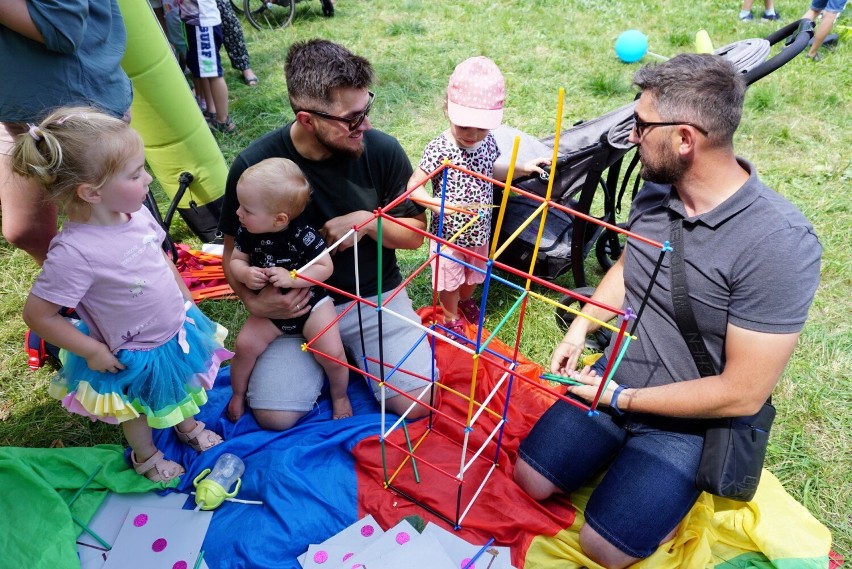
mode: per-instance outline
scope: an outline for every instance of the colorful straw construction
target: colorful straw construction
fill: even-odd
[[[500,448],[514,380],[520,380],[535,386],[546,395],[593,413],[603,392],[631,342],[639,340],[627,328],[631,320],[638,321],[645,303],[636,313],[583,296],[532,274],[548,212],[552,207],[625,235],[629,242],[634,241],[660,248],[659,267],[667,250],[666,246],[551,201],[563,105],[564,91],[560,89],[553,154],[547,192],[543,198],[512,186],[513,165],[504,184],[447,162],[430,174],[423,183],[441,175],[441,214],[433,234],[386,214],[411,196],[413,187],[385,206],[374,211],[372,217],[329,246],[329,252],[346,242],[353,250],[356,261],[356,291],[361,290],[358,271],[359,233],[366,225],[376,223],[377,267],[382,266],[384,224],[400,225],[435,244],[424,263],[413,270],[400,286],[388,291],[383,289],[381,268],[377,272],[377,296],[375,302],[302,276],[300,268],[293,274],[351,300],[335,321],[302,348],[324,358],[312,345],[345,314],[353,310],[368,312],[377,316],[380,339],[383,318],[397,318],[421,333],[400,361],[385,361],[383,344],[379,341],[378,360],[365,357],[360,367],[343,360],[334,360],[378,385],[381,420],[380,448],[384,475],[384,487],[413,502],[458,529],[495,470],[499,467]],[[384,305],[434,262],[460,262],[447,256],[446,251],[458,247],[454,241],[479,217],[472,209],[491,204],[450,205],[446,203],[447,174],[451,168],[504,187],[494,234],[499,236],[509,193],[515,193],[538,201],[540,205],[522,224],[522,229],[537,223],[537,238],[528,272],[500,263],[500,255],[520,233],[520,229],[502,242],[493,239],[488,257],[471,255],[485,264],[485,270],[466,265],[484,275],[479,319],[463,335],[448,330],[439,319],[426,323],[407,318]],[[596,324],[612,331],[615,358],[610,358],[591,406],[565,395],[566,387],[581,384],[573,378],[544,372],[534,379],[519,372],[524,322],[532,302],[558,306],[578,317],[587,318],[585,314],[548,297],[541,288],[602,309],[618,317],[617,325],[595,320]],[[466,393],[440,384],[434,362],[429,377],[406,369],[406,358],[423,342],[448,344],[463,357],[471,357],[471,380]],[[455,511],[438,511],[421,498],[428,497],[428,488],[419,488],[426,470],[436,472],[458,487]],[[452,441],[461,449],[455,473],[423,457],[432,436]],[[215,260],[201,258],[209,267],[187,267],[184,278],[210,279],[210,291],[198,293],[203,299],[229,294],[214,281],[221,274]],[[516,296],[491,330],[484,328],[489,296],[495,287],[503,287]],[[418,404],[430,410],[423,433],[412,438],[406,423],[408,414]],[[442,239],[444,214],[463,214],[471,217],[463,229],[447,239]],[[457,398],[467,410],[462,420],[442,412],[437,403],[439,396]],[[403,397],[411,401],[407,411],[389,423],[385,405],[389,396]],[[399,373],[422,381],[423,388],[407,394],[388,382]],[[501,374],[491,389],[483,394],[477,375],[485,365]],[[501,336],[509,338],[510,359],[489,346]],[[478,419],[484,415],[495,420],[487,432],[478,432]],[[433,290],[432,314],[440,314],[437,291]],[[517,160],[519,141],[515,139],[510,165]],[[369,364],[374,373],[362,372]],[[486,468],[470,469],[485,462]],[[647,286],[650,292],[656,273]],[[473,492],[462,489],[475,485]]]

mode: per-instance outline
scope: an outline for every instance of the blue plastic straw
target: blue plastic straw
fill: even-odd
[[[468,563],[463,566],[462,569],[468,569],[473,566],[475,562],[487,549],[494,541],[493,536],[468,562]]]

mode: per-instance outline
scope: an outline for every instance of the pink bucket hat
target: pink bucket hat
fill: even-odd
[[[505,92],[504,78],[496,64],[487,57],[480,56],[466,59],[456,67],[450,78],[447,93],[447,108],[449,119],[453,124],[464,127],[472,127],[491,130],[499,127],[502,121]]]

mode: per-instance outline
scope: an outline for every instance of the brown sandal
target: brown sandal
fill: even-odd
[[[157,450],[150,458],[140,464],[136,459],[135,451],[131,451],[130,455],[133,467],[136,472],[154,482],[168,482],[175,478],[184,474],[185,470],[181,465],[173,461],[165,459],[164,455],[162,451]]]
[[[205,423],[197,420],[195,427],[186,433],[181,432],[176,425],[174,428],[178,439],[183,443],[188,445],[195,450],[199,452],[203,452],[223,442],[222,437],[212,431],[205,429]]]
[[[230,134],[236,132],[236,127],[233,121],[229,115],[224,122],[218,122],[214,116],[213,120],[209,123],[211,128],[215,130],[224,134]]]

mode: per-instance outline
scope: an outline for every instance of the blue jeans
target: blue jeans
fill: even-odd
[[[704,425],[701,421],[628,413],[618,417],[609,407],[601,407],[599,412],[590,416],[588,412],[560,400],[544,413],[519,448],[519,457],[564,492],[570,493],[589,481],[602,469],[607,468],[606,474],[592,493],[585,511],[585,521],[605,539],[624,553],[637,558],[647,557],[655,551],[664,537],[676,527],[691,508],[700,494],[694,482],[703,446]]]
[[[811,7],[814,11],[827,10],[827,12],[831,12],[839,14],[844,10],[847,0],[813,0]]]

